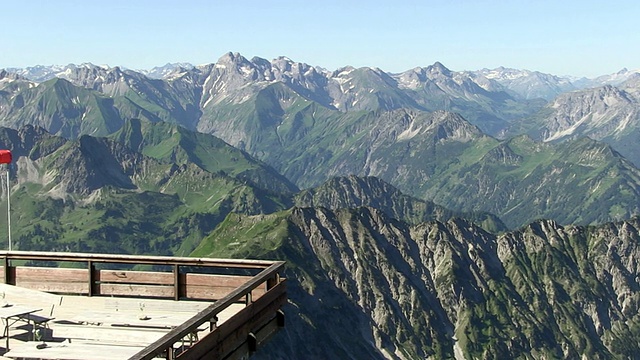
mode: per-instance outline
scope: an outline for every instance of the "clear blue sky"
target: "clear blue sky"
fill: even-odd
[[[517,0],[351,1],[345,0],[313,1],[292,1],[120,0],[103,1],[83,0],[1,0],[0,68],[88,63],[146,69],[172,62],[213,63],[227,51],[238,52],[249,58],[256,56],[270,60],[279,56],[332,70],[348,65],[378,67],[388,72],[399,72],[439,61],[452,70],[474,70],[501,66],[540,71],[555,74],[593,77],[616,72],[622,68],[640,69],[640,30],[637,25],[640,14],[640,0],[593,0]]]

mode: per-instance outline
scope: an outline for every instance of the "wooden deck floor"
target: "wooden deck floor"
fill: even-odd
[[[9,349],[0,350],[3,357],[14,359],[127,359],[213,303],[212,302],[198,301],[183,301],[105,297],[96,297],[56,295],[0,283],[0,300],[7,304],[36,307],[42,309],[34,314],[53,319],[48,322],[48,328],[43,328],[44,341],[31,341],[33,325],[18,321],[10,327]],[[234,304],[218,315],[218,326],[243,308],[244,304]],[[198,329],[201,334],[193,334],[192,341],[210,330],[205,322],[205,328]],[[0,341],[0,346],[5,347],[4,341]],[[45,347],[37,348],[44,343]]]

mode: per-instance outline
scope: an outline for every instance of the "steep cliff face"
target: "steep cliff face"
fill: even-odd
[[[542,220],[515,231],[498,236],[486,232],[466,220],[454,219],[444,222],[430,222],[412,226],[391,219],[374,208],[332,210],[318,208],[299,208],[265,217],[235,217],[218,228],[201,246],[208,243],[210,253],[196,251],[196,255],[252,256],[261,247],[260,256],[288,261],[287,276],[290,280],[290,305],[286,308],[288,326],[260,357],[269,358],[541,358],[588,359],[631,358],[640,351],[638,343],[640,320],[637,314],[639,299],[640,219],[594,227],[563,227],[552,221]],[[248,239],[219,246],[212,251],[212,244],[221,244],[223,238]],[[249,228],[262,230],[249,236],[239,234]]]

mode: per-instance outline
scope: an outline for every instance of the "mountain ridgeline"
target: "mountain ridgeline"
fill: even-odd
[[[276,358],[468,359],[485,358],[636,359],[640,349],[640,268],[640,158],[639,126],[640,74],[628,70],[595,79],[571,79],[529,71],[502,68],[455,72],[438,63],[393,75],[376,68],[346,67],[330,71],[281,57],[271,61],[228,53],[213,64],[168,66],[144,72],[90,65],[0,70],[0,147],[12,150],[15,161],[10,165],[10,192],[1,184],[2,197],[11,196],[14,246],[20,250],[34,250],[275,259],[287,261],[288,286],[287,327],[255,357]],[[6,208],[0,207],[0,218],[6,218]]]
[[[640,350],[637,339],[640,335],[638,266],[640,253],[640,222],[639,218],[593,227],[562,226],[550,220],[540,220],[517,230],[499,235],[492,234],[463,219],[454,218],[444,222],[434,221],[413,225],[393,219],[373,207],[359,207],[350,209],[296,208],[270,215],[249,216],[231,215],[192,253],[197,256],[220,255],[235,257],[255,256],[288,260],[286,277],[296,280],[290,285],[287,327],[259,358],[381,358],[536,358],[593,359],[634,358]]]

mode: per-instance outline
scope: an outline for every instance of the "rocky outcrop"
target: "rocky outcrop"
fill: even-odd
[[[320,208],[295,208],[284,216],[288,230],[280,246],[264,255],[269,258],[279,258],[288,262],[290,304],[287,309],[287,328],[257,358],[395,358],[399,359],[484,358],[535,358],[590,359],[633,358],[640,348],[636,341],[640,324],[637,315],[640,293],[640,219],[589,227],[561,226],[554,221],[540,220],[516,231],[495,236],[461,218],[412,226],[391,219],[375,209],[363,207],[332,211]],[[223,230],[229,237],[233,227],[242,228],[244,220],[237,219]],[[236,248],[236,255],[250,255],[249,245]],[[248,242],[256,245],[260,238]]]

